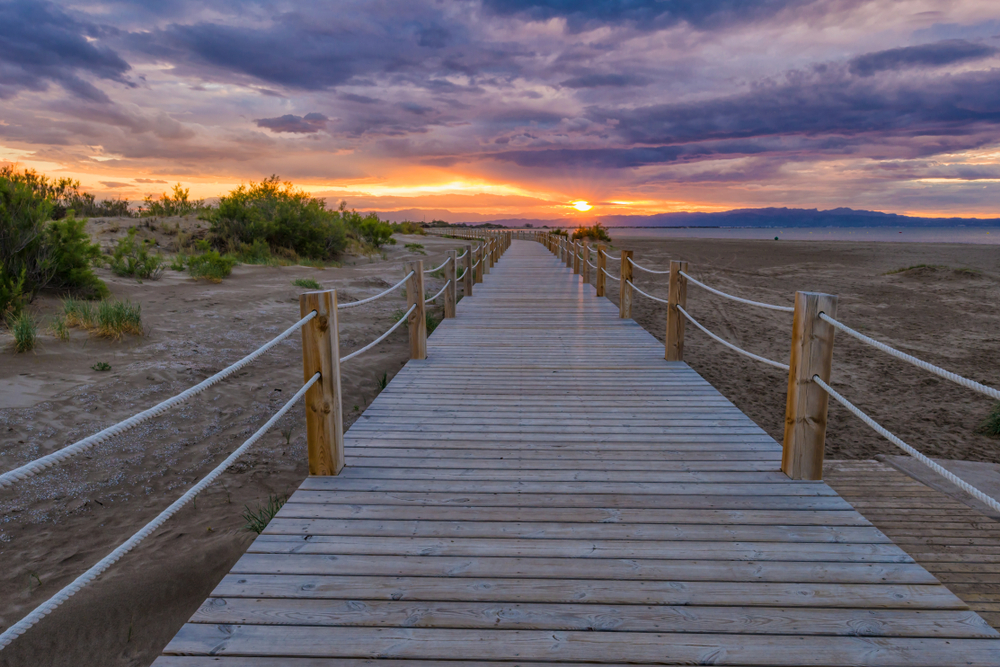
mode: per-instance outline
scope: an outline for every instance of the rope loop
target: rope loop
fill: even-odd
[[[451,283],[450,278],[441,289],[435,296],[429,298],[424,301],[425,305],[432,302],[444,293],[447,288]]]
[[[784,312],[795,312],[793,307],[782,306],[764,303],[741,298],[723,292],[709,286],[693,278],[683,271],[680,271],[680,275],[684,276],[687,280],[712,293],[725,298],[738,302],[767,309]]]
[[[435,268],[424,270],[423,273],[426,274],[432,273],[439,270],[443,268],[447,265],[451,258],[449,256],[441,265]]]
[[[698,322],[681,306],[677,305],[676,307],[685,317],[689,321],[711,338],[730,349],[750,358],[763,363],[786,371],[790,370],[790,366],[766,358],[755,354],[741,348],[723,339],[710,331]]]
[[[628,257],[628,262],[635,268],[652,274],[663,275],[671,273],[669,270],[663,271],[653,270],[642,266],[635,263],[631,257]]]
[[[379,294],[362,300],[340,304],[338,302],[338,310],[343,309],[352,308],[363,304],[368,303],[383,297],[397,289],[406,283],[415,273],[414,271],[410,271],[401,281]]]
[[[341,358],[339,363],[343,363],[369,350],[381,342],[406,321],[411,313],[417,308],[417,304],[413,304],[395,324],[388,330],[376,339],[364,347]]]
[[[640,294],[654,301],[664,304],[669,304],[669,301],[648,294],[637,287],[630,281],[626,281],[627,284]]]

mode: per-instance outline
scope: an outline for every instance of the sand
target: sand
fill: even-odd
[[[386,258],[346,257],[343,268],[239,266],[219,285],[196,280],[168,269],[159,280],[141,282],[98,271],[116,297],[140,302],[147,335],[111,342],[74,330],[69,342],[44,333],[36,352],[16,355],[5,349],[0,358],[0,469],[6,470],[60,448],[180,392],[255,349],[299,319],[297,278],[313,278],[327,288],[336,288],[342,302],[376,294],[403,277],[402,261],[417,258],[438,265],[448,250],[466,243],[437,238],[398,236],[398,245],[385,247]],[[257,428],[302,385],[301,338],[295,334],[250,367],[184,405],[47,472],[0,493],[0,627],[15,622],[117,546],[217,464]],[[289,495],[307,474],[302,407],[294,409],[213,486],[94,583],[1,653],[1,665],[148,665],[256,536],[244,530],[243,506],[266,502],[270,494]],[[408,359],[407,333],[403,327],[372,351],[343,365],[345,425],[352,423],[378,392],[377,379],[385,372],[390,379]],[[405,307],[405,298],[399,294],[341,313],[341,354],[367,344],[394,323],[393,312]],[[105,246],[139,220],[96,221],[97,237]],[[59,308],[56,295],[41,295],[31,308],[45,322]],[[173,235],[142,231],[167,248]],[[426,245],[426,256],[404,249],[408,241]],[[425,286],[436,293],[444,281],[427,276]],[[96,372],[90,366],[102,361],[111,364],[111,371]]]
[[[293,278],[313,278],[351,299],[372,295],[401,275],[407,240],[427,245],[427,261],[439,259],[452,240],[403,237],[384,260],[350,259],[344,268],[239,266],[222,284],[200,283],[168,270],[160,280],[140,283],[101,272],[116,296],[141,302],[148,335],[115,343],[77,332],[66,343],[45,335],[36,354],[3,354],[0,366],[0,465],[5,470],[67,444],[183,390],[258,346],[297,319],[299,289],[290,285]],[[281,405],[301,382],[299,338],[295,335],[261,361],[188,404],[9,491],[0,492],[4,522],[0,528],[0,625],[14,622],[107,553],[213,467]],[[638,262],[662,269],[670,258],[689,260],[691,274],[741,296],[788,305],[796,288],[839,294],[841,319],[873,336],[992,386],[1000,386],[1000,248],[988,246],[695,240],[627,241]],[[148,665],[250,543],[240,512],[276,494],[290,494],[307,473],[301,410],[293,410],[251,453],[154,536],[0,655],[2,665]],[[992,405],[989,400],[840,337],[835,347],[834,386],[899,435],[933,457],[1000,463],[1000,441],[974,432]],[[786,378],[783,373],[732,354],[689,326],[685,359],[770,434],[781,438]],[[725,338],[774,359],[787,360],[791,316],[730,303],[691,286],[688,310]],[[344,368],[345,409],[349,424],[377,393],[376,377],[396,372],[407,360],[406,333],[400,330],[375,351]],[[864,458],[897,452],[836,406],[831,411],[827,456],[834,458]],[[393,323],[392,313],[404,304],[400,297],[345,312],[341,320],[343,352],[362,346]],[[665,310],[637,295],[633,317],[662,340]],[[90,229],[106,245],[138,221],[92,220]],[[171,221],[140,232],[166,248],[177,239]],[[637,284],[662,297],[667,292],[662,277],[640,276]],[[34,306],[44,316],[59,305],[53,296],[42,296]],[[886,271],[922,263],[949,266],[884,275]],[[113,368],[103,374],[89,368],[101,360]],[[197,222],[188,219],[182,228],[195,235]],[[436,290],[442,281],[430,279],[427,288]]]

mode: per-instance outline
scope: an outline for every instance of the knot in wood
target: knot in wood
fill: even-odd
[[[325,332],[329,327],[329,317],[326,315],[320,315],[317,319],[318,327],[321,332]]]

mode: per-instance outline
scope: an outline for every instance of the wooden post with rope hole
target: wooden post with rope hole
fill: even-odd
[[[566,246],[565,263],[567,268],[572,268],[573,264],[573,246],[567,234],[566,241]]]
[[[596,289],[596,296],[601,297],[605,297],[605,290],[606,280],[605,269],[606,265],[605,248],[604,244],[598,244],[597,249]]]
[[[686,273],[688,269],[688,263],[684,261],[671,260],[670,264],[667,317],[665,343],[665,360],[670,361],[683,361],[684,332],[686,321],[677,306],[686,309],[686,296],[687,280],[680,272]]]
[[[580,275],[581,271],[580,260],[580,247],[581,245],[579,241],[573,241],[573,267],[574,275]]]
[[[474,283],[482,283],[484,274],[483,269],[483,265],[484,245],[481,244],[476,251],[478,258],[476,263],[477,265],[474,270]]]
[[[457,251],[451,249],[448,253],[448,261],[445,266],[444,274],[447,284],[444,295],[444,318],[454,318],[456,314],[457,290]]]
[[[590,272],[589,255],[590,257],[589,241],[584,238],[582,247],[583,253],[583,260],[581,264],[581,268],[583,279],[583,283],[589,285],[590,281]]]
[[[344,466],[343,424],[339,354],[339,338],[336,290],[307,292],[300,295],[300,311],[302,318],[315,310],[318,315],[302,326],[302,343],[304,380],[308,381],[318,372],[321,376],[306,392],[304,398],[305,407],[309,474],[320,476],[337,475]]]
[[[465,245],[465,271],[463,274],[463,297],[471,297],[473,294],[473,271],[472,267],[474,262],[474,254],[471,245]]]
[[[406,264],[405,273],[414,272],[406,282],[407,302],[407,311],[412,305],[417,307],[408,315],[408,324],[410,348],[410,358],[418,360],[426,358],[426,341],[427,335],[424,296],[423,269],[423,262],[420,260]]]
[[[782,471],[792,479],[803,480],[822,480],[829,396],[812,378],[817,376],[829,385],[831,372],[835,327],[819,318],[821,312],[835,319],[838,299],[833,295],[809,292],[796,292],[794,310],[782,458]]]
[[[630,250],[622,250],[620,258],[619,304],[620,314],[620,318],[625,319],[631,318],[631,309],[633,296],[633,292],[630,282],[632,279],[632,266],[629,260],[634,252]]]
[[[492,239],[488,237],[484,238],[485,244],[483,249],[482,262],[483,275],[489,274],[491,265]]]

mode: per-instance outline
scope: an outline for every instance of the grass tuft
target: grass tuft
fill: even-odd
[[[980,433],[993,436],[1000,436],[1000,402],[995,404],[987,418],[982,422],[977,430]]]
[[[937,265],[922,263],[921,264],[913,265],[906,267],[902,267],[885,272],[883,275],[894,275],[917,269],[931,269],[935,270],[940,269],[947,269],[948,267],[944,265]]]
[[[37,326],[31,315],[25,309],[17,315],[9,315],[7,318],[7,325],[9,330],[14,337],[14,350],[18,353],[27,352],[32,350],[36,347]]]
[[[265,504],[258,503],[257,508],[253,510],[246,504],[242,515],[246,522],[245,526],[245,530],[261,534],[271,520],[286,502],[288,496],[280,496],[275,494],[270,496]]]
[[[322,288],[321,284],[314,279],[306,278],[300,278],[293,281],[292,284],[295,286],[315,290],[321,290]]]
[[[144,335],[141,319],[141,306],[126,300],[106,300],[93,303],[70,298],[63,301],[63,316],[66,326],[75,327],[92,332],[99,336],[111,338],[115,340],[121,339],[125,334]]]
[[[203,278],[211,282],[218,283],[231,274],[232,269],[237,262],[236,258],[226,255],[221,255],[215,250],[210,250],[202,254],[188,258],[187,263],[188,272],[194,278]]]
[[[415,252],[421,254],[426,254],[424,251],[424,245],[419,243],[406,243],[404,248],[410,251]]]
[[[68,340],[70,336],[69,329],[64,315],[60,315],[51,323],[50,328],[52,334],[61,340]]]
[[[91,365],[92,370],[98,371],[102,372],[111,370],[111,365],[105,362],[98,362],[92,366]]]
[[[381,377],[377,377],[376,380],[378,391],[380,392],[386,388],[388,383],[388,378],[387,373],[383,373]]]

